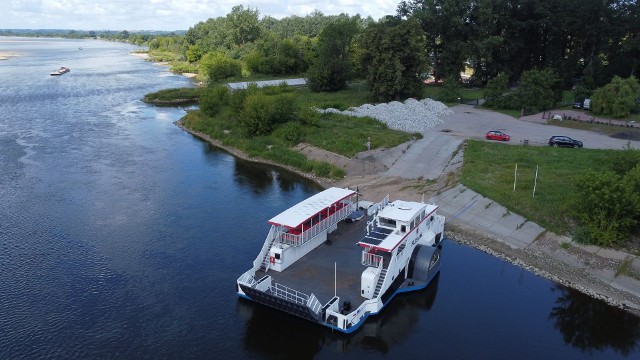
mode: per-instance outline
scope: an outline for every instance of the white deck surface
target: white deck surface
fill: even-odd
[[[321,211],[329,207],[333,204],[350,196],[355,195],[355,191],[347,189],[332,187],[321,192],[295,205],[269,220],[269,224],[284,226],[294,228],[303,223],[307,220]]]

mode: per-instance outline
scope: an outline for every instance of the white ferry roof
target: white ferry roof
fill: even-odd
[[[400,233],[395,229],[376,226],[373,230],[368,233],[357,245],[367,248],[373,248],[380,251],[387,252],[392,252],[404,239],[412,230],[408,233]],[[431,215],[438,207],[435,205],[397,200],[384,207],[377,216],[403,222],[409,223],[416,213],[425,207],[425,219]]]
[[[332,187],[321,192],[295,205],[269,220],[270,224],[294,228],[303,223],[307,220],[321,211],[329,207],[333,204],[351,196],[355,195],[355,191],[347,189]]]
[[[408,222],[414,217],[416,213],[427,206],[427,204],[415,202],[411,202],[399,200],[396,200],[385,207],[380,211],[379,216],[382,217],[392,219],[397,221]]]

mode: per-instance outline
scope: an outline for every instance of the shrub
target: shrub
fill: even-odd
[[[270,100],[268,97],[262,94],[254,94],[246,97],[240,116],[240,121],[245,131],[250,135],[265,135],[270,133],[272,129],[272,108]]]
[[[282,139],[290,143],[295,144],[299,143],[301,136],[302,130],[300,122],[289,122],[278,127],[272,134],[276,137]]]
[[[314,170],[313,170],[316,175],[322,177],[329,177],[331,173],[331,166],[330,164],[326,162],[318,161],[319,162],[315,162],[314,166]]]
[[[206,114],[210,116],[215,116],[219,111],[222,106],[226,103],[229,96],[229,89],[225,86],[218,86],[211,89],[206,89],[201,96],[199,101],[200,109]]]
[[[200,62],[200,68],[201,74],[206,76],[215,81],[223,80],[232,76],[237,76],[241,74],[242,67],[238,61],[234,60],[223,54],[218,52],[219,53],[208,53],[203,56]]]
[[[592,239],[600,246],[611,246],[628,236],[632,228],[637,225],[638,214],[640,214],[640,197],[637,191],[640,187],[640,167],[635,167],[639,170],[629,172],[630,175],[623,178],[612,172],[590,173],[580,178],[577,182],[578,202],[577,213],[582,223],[588,230]]]

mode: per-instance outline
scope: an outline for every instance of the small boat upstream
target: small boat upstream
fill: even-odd
[[[271,228],[260,251],[251,268],[237,279],[237,292],[242,297],[345,333],[350,333],[358,329],[368,316],[377,314],[399,293],[425,289],[440,270],[440,258],[445,218],[437,213],[437,205],[401,200],[389,202],[389,196],[366,209],[357,209],[357,191],[333,187],[323,191],[295,205],[269,220]]]
[[[62,75],[66,73],[70,72],[70,69],[66,67],[62,67],[58,70],[50,73],[51,76],[57,76]]]

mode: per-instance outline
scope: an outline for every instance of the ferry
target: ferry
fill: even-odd
[[[353,190],[331,187],[295,205],[269,220],[270,230],[258,255],[253,262],[252,267],[237,279],[237,291],[239,296],[345,333],[351,333],[357,330],[369,316],[378,314],[397,294],[424,289],[440,271],[442,243],[445,218],[437,213],[438,206],[421,202],[397,200],[389,203],[389,195],[366,209],[359,209],[358,192]],[[366,211],[359,221],[344,222],[356,211]]]
[[[68,72],[70,72],[70,69],[65,67],[62,67],[58,70],[50,73],[51,76],[57,76],[62,75]]]

